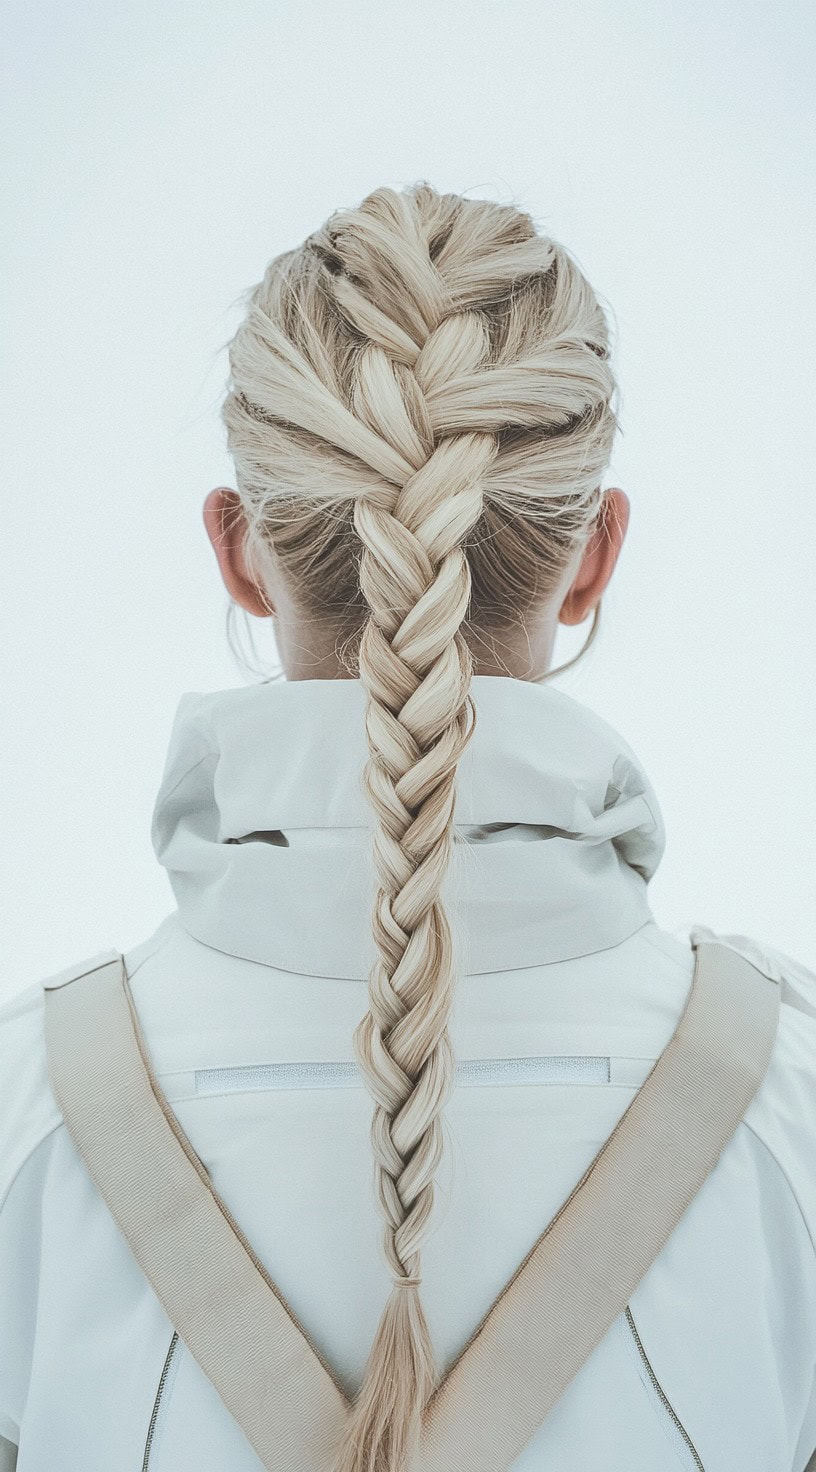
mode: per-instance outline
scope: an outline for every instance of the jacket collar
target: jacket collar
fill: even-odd
[[[376,956],[369,918],[377,881],[370,851],[374,819],[360,782],[368,753],[364,729],[366,693],[360,680],[267,681],[250,687],[181,696],[150,829],[155,853],[168,872],[183,927],[197,939],[221,951],[298,974],[366,979]],[[615,730],[585,705],[550,685],[497,676],[474,676],[471,689],[477,713],[476,729],[458,767],[454,849],[444,894],[463,973],[503,970],[572,958],[617,944],[652,918],[646,889],[664,851],[665,831],[657,799],[635,754]]]

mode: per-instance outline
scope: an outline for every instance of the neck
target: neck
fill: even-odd
[[[475,675],[500,676],[536,682],[551,668],[558,619],[546,611],[535,618],[500,629],[495,626],[489,631],[471,626],[466,636],[472,652]],[[275,641],[286,678],[291,681],[315,679],[323,680],[357,678],[341,662],[337,655],[338,635],[332,630],[307,624],[302,617],[296,619],[279,611],[274,620]]]

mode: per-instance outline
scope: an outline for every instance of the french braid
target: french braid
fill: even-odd
[[[581,273],[560,246],[536,233],[531,219],[516,209],[444,195],[421,184],[409,191],[376,190],[356,209],[337,213],[299,249],[271,263],[230,349],[233,384],[224,411],[260,577],[265,557],[275,556],[290,575],[304,612],[355,630],[352,659],[366,693],[367,762],[362,780],[375,817],[373,854],[378,884],[372,918],[377,957],[369,978],[369,1007],[354,1035],[356,1053],[374,1102],[371,1136],[386,1258],[394,1279],[333,1472],[405,1472],[418,1445],[422,1412],[438,1378],[420,1294],[422,1244],[428,1232],[442,1145],[442,1114],[455,1074],[448,1028],[455,975],[452,939],[442,894],[452,849],[457,764],[475,729],[470,641],[479,617],[487,628],[497,607],[530,608],[590,529],[614,426],[604,315]]]

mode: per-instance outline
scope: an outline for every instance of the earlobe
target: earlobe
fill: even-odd
[[[573,584],[562,604],[558,617],[559,622],[567,626],[580,625],[594,610],[595,606],[600,599],[600,595],[593,595],[593,589],[578,588]]]
[[[565,600],[559,612],[558,621],[566,626],[578,625],[584,621],[592,610],[592,606],[585,606],[583,602],[575,599],[571,591]]]

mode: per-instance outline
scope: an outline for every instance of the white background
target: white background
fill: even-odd
[[[2,889],[4,904],[0,997],[109,945],[124,950],[146,938],[173,905],[169,882],[153,857],[148,826],[179,694],[243,684],[255,677],[235,665],[224,635],[228,602],[200,518],[207,490],[233,481],[218,415],[239,294],[260,277],[268,260],[374,187],[426,178],[437,187],[517,203],[572,250],[613,315],[623,428],[606,484],[622,484],[633,502],[629,536],[605,604],[605,630],[586,662],[555,682],[613,722],[637,752],[655,784],[668,829],[668,850],[650,891],[657,920],[671,930],[696,922],[756,935],[816,968],[814,721],[814,222],[813,115],[816,12],[807,0],[648,3],[640,0],[276,4],[239,0],[19,3],[6,10],[3,152],[5,365],[3,371]],[[560,633],[556,663],[577,650],[587,626]],[[257,646],[270,669],[275,651],[263,638]]]

